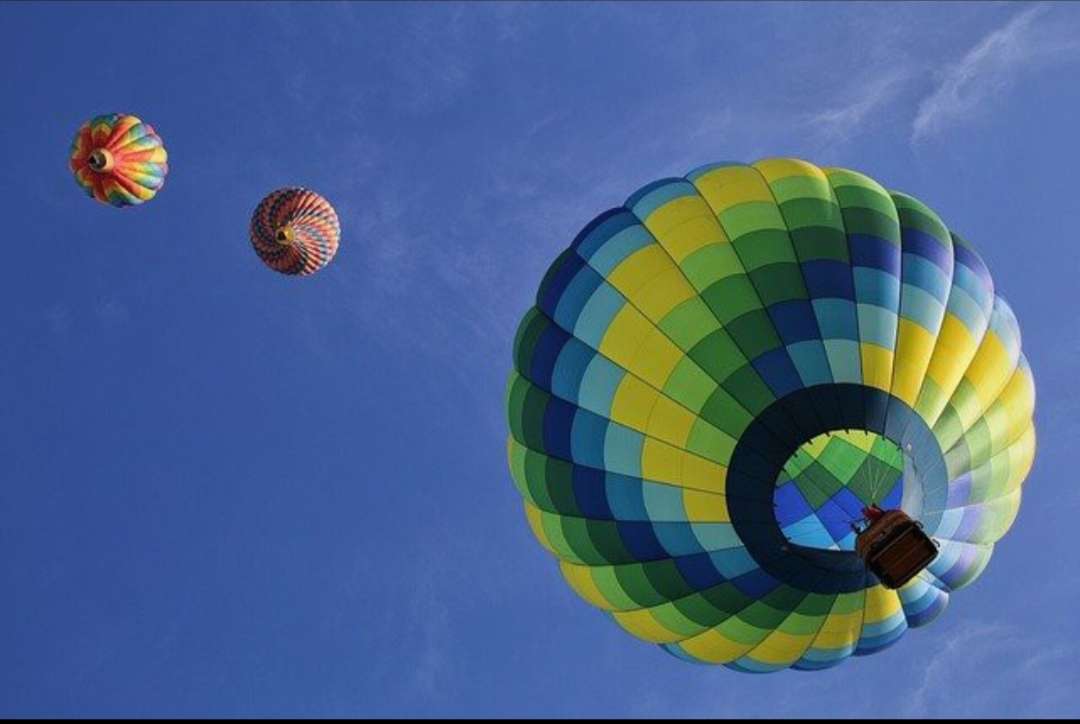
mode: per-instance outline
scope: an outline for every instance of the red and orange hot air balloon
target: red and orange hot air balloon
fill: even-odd
[[[337,253],[340,237],[340,223],[335,210],[326,199],[313,191],[302,187],[290,187],[276,190],[262,200],[253,214],[250,227],[250,238],[256,252],[265,264],[275,271],[289,275],[310,275],[325,267]]]
[[[131,115],[114,113],[95,117],[81,126],[72,144],[69,165],[77,182],[90,196],[103,203],[118,207],[141,204],[153,198],[162,186],[168,170],[166,150],[161,139],[150,125]]]

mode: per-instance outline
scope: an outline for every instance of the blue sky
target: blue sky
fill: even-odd
[[[1080,505],[1071,456],[1080,432],[1080,321],[1076,316],[1076,123],[1080,113],[1080,9],[1067,4],[814,4],[97,3],[0,4],[0,82],[6,109],[0,182],[8,274],[0,289],[5,326],[0,362],[0,713],[724,716],[1080,715],[1073,688],[1080,675],[1074,531]],[[1038,454],[1017,522],[978,581],[954,596],[943,618],[883,653],[824,672],[752,676],[684,663],[632,638],[573,594],[529,531],[505,461],[504,391],[514,330],[547,266],[588,220],[649,181],[716,160],[751,161],[780,154],[854,168],[925,201],[979,249],[1018,316],[1037,385]],[[66,169],[67,145],[84,119],[113,110],[134,113],[156,126],[171,154],[167,185],[151,204],[119,212],[84,197]],[[344,231],[333,265],[310,279],[285,278],[261,266],[246,237],[249,214],[265,193],[284,185],[310,185],[336,205]]]

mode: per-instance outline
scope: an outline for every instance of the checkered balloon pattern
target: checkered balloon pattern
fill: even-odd
[[[976,250],[924,203],[855,171],[775,157],[752,164],[717,163],[647,185],[588,224],[550,267],[518,329],[507,395],[509,464],[531,531],[556,560],[567,583],[585,600],[607,612],[626,631],[687,661],[718,664],[744,672],[829,668],[851,656],[877,653],[941,614],[952,595],[978,578],[1015,518],[1035,452],[1033,377],[1022,351],[1018,322]],[[853,523],[869,503],[906,510],[941,546],[935,562],[898,590],[886,589],[854,551]]]

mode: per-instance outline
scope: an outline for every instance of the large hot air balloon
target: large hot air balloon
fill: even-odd
[[[253,214],[250,227],[250,238],[256,252],[266,265],[276,271],[290,275],[307,275],[315,273],[328,264],[337,252],[340,238],[340,224],[336,212],[326,199],[313,191],[300,187],[277,189],[262,200]]]
[[[81,126],[72,144],[69,165],[77,182],[90,196],[103,203],[118,207],[140,204],[153,198],[162,186],[168,170],[167,155],[161,139],[150,125],[131,115],[113,113],[95,117]]]
[[[1035,450],[1033,379],[1021,350],[1018,323],[979,255],[926,205],[856,172],[789,159],[771,159],[752,164],[712,164],[678,178],[654,181],[588,224],[551,266],[517,332],[508,390],[509,464],[534,535],[556,557],[566,582],[586,601],[606,611],[628,632],[688,661],[722,664],[746,672],[827,668],[850,656],[876,653],[940,614],[952,593],[976,579],[1015,518]],[[865,509],[902,517],[934,540],[933,562],[895,590],[884,585],[854,546]]]

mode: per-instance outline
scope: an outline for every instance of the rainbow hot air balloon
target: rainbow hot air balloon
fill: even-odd
[[[153,198],[163,185],[168,169],[166,152],[161,139],[150,125],[131,115],[113,113],[95,117],[81,126],[72,144],[69,165],[77,183],[91,196],[100,202],[118,207],[140,204]]]
[[[978,577],[1016,516],[1035,451],[1033,375],[1021,351],[1019,326],[980,256],[926,205],[856,172],[786,158],[748,164],[715,164],[646,186],[588,224],[549,269],[517,333],[508,390],[509,464],[534,535],[557,559],[568,585],[630,633],[688,661],[713,663],[748,672],[827,668],[851,656],[877,652],[940,615],[951,595]],[[859,519],[870,509],[914,521],[937,545],[930,564],[896,588],[886,586],[856,549]]]
[[[250,238],[256,252],[266,265],[278,272],[290,275],[310,275],[325,267],[337,253],[340,237],[340,223],[335,210],[325,198],[307,188],[293,187],[276,190],[263,199],[253,214],[250,227]]]

